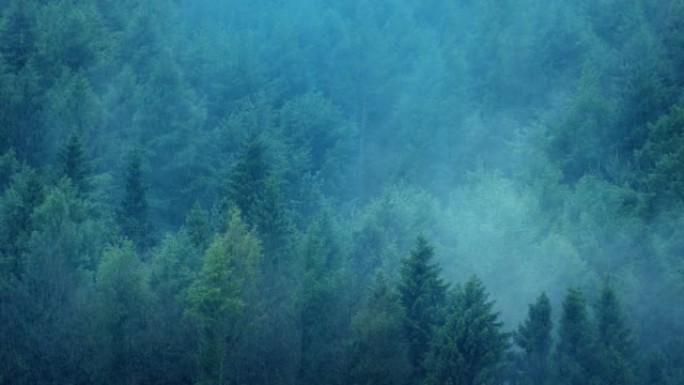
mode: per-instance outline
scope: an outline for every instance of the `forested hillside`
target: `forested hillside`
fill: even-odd
[[[684,2],[680,0],[347,0],[335,2],[319,0],[0,0],[0,384],[286,384],[350,385],[622,384],[675,385],[684,382]]]

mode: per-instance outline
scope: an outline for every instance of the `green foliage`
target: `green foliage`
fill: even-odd
[[[259,241],[241,219],[239,210],[235,209],[231,213],[226,233],[217,237],[205,253],[202,271],[188,290],[189,311],[196,323],[199,335],[199,378],[202,383],[213,384],[221,384],[238,374],[228,358],[234,354],[236,348],[252,322],[252,312],[254,289],[253,282],[261,255],[261,246]]]
[[[551,304],[545,293],[538,297],[535,303],[529,306],[527,319],[519,326],[517,332],[514,336],[515,344],[521,349],[521,353],[517,359],[517,363],[521,378],[520,384],[533,385],[544,385],[552,383],[551,359],[552,335]]]
[[[146,196],[146,189],[143,184],[141,158],[139,152],[133,152],[129,156],[124,175],[124,190],[117,214],[118,223],[122,234],[132,241],[138,249],[142,249],[146,247],[150,244],[152,238],[151,227],[148,216],[148,204]]]
[[[86,194],[90,188],[90,182],[89,177],[90,171],[79,136],[73,132],[69,137],[66,143],[60,152],[59,156],[60,160],[60,174],[65,177],[70,179],[71,183],[75,186],[79,195]]]
[[[0,211],[0,253],[2,272],[19,279],[23,276],[23,264],[22,260],[23,254],[27,249],[31,233],[35,227],[32,217],[34,209],[41,204],[45,196],[43,182],[33,169],[24,166],[19,172],[13,176],[10,186],[6,189],[1,202]]]
[[[473,277],[456,293],[447,315],[445,323],[438,329],[431,346],[430,352],[426,359],[426,376],[423,384],[483,385],[499,383],[501,372],[505,362],[505,354],[508,347],[508,335],[502,331],[503,324],[499,319],[498,313],[493,310],[494,303],[489,301],[488,296],[482,283],[478,278]]]
[[[596,308],[596,322],[597,330],[595,342],[596,346],[598,370],[596,384],[614,384],[618,383],[627,385],[635,383],[634,370],[633,372],[634,363],[633,340],[615,290],[611,283],[607,281],[602,286]]]
[[[404,313],[404,326],[406,335],[409,342],[409,358],[414,382],[423,379],[425,372],[424,361],[430,349],[430,342],[433,338],[435,329],[443,322],[447,286],[440,277],[440,269],[432,260],[435,253],[424,237],[418,237],[415,246],[410,255],[402,261],[401,280],[399,287],[400,299]]]
[[[124,242],[123,244],[112,246],[104,252],[98,266],[95,281],[95,299],[92,303],[94,315],[94,337],[97,348],[93,356],[92,381],[99,384],[110,383],[120,384],[144,382],[148,375],[150,347],[147,340],[149,323],[150,297],[148,276],[131,242]]]
[[[657,212],[667,207],[680,207],[684,198],[684,181],[675,170],[681,169],[684,161],[684,134],[681,129],[684,125],[684,109],[676,105],[669,113],[660,117],[656,122],[648,125],[648,133],[646,142],[641,149],[637,151],[636,156],[642,170],[640,174],[640,186],[647,194],[652,210]]]
[[[404,333],[403,312],[398,294],[391,287],[385,276],[377,273],[376,279],[370,291],[369,297],[354,318],[352,323],[349,378],[347,383],[358,385],[391,385],[407,384],[410,377],[407,345],[403,338],[398,338]]]
[[[556,350],[556,383],[561,384],[574,385],[589,384],[595,369],[595,360],[592,345],[594,341],[594,334],[588,317],[585,299],[583,293],[577,289],[569,289],[563,301],[561,318],[559,325],[559,338]]]
[[[190,239],[192,243],[199,251],[204,252],[209,245],[211,238],[211,230],[208,215],[197,201],[192,207],[186,218],[183,228],[185,232]]]
[[[249,223],[255,222],[257,217],[257,210],[264,200],[269,182],[270,172],[265,153],[266,150],[262,140],[255,136],[251,136],[248,140],[245,146],[244,154],[231,171],[228,189],[229,198],[236,206]]]
[[[581,293],[568,293],[559,323],[554,383],[683,383],[682,271],[684,250],[683,115],[684,58],[684,1],[620,0],[326,1],[8,0],[0,4],[0,383],[193,383],[280,384],[405,383],[422,381],[427,359],[431,382],[549,383],[550,308],[569,286],[594,287],[598,277],[611,273],[621,288],[602,288],[590,323]],[[515,371],[510,378],[500,373],[502,327],[479,283],[469,282],[446,311],[446,286],[433,259],[440,263],[445,281],[458,282],[475,273],[486,282],[504,321],[518,327]],[[410,257],[402,259],[417,233],[426,234],[443,253],[435,259],[428,243],[419,241]],[[542,292],[549,293],[528,309],[525,302]],[[479,348],[492,352],[485,361],[477,361]],[[483,304],[465,304],[468,291]],[[228,227],[216,221],[230,215]]]

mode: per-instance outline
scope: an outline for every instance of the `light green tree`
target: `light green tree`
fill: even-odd
[[[204,265],[198,278],[191,286],[188,291],[189,313],[196,324],[199,335],[199,380],[201,384],[223,384],[237,375],[235,368],[229,360],[231,354],[246,332],[251,322],[250,308],[253,304],[254,290],[253,283],[261,253],[260,242],[253,232],[248,230],[237,209],[232,209],[226,233],[215,239],[204,255]]]

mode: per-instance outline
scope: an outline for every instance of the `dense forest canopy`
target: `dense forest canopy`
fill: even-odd
[[[221,0],[7,0],[0,2],[0,384],[114,384],[650,384],[684,384],[684,4],[679,0],[447,0],[245,1]]]

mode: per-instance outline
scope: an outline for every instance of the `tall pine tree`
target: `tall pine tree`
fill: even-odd
[[[569,289],[562,303],[562,311],[559,328],[559,340],[556,352],[557,384],[566,385],[585,385],[589,383],[594,369],[594,364],[592,344],[593,338],[592,328],[588,316],[586,303],[583,293],[577,289]]]
[[[597,320],[596,347],[598,368],[596,384],[616,384],[629,385],[634,383],[633,362],[633,344],[631,332],[626,323],[618,297],[611,283],[606,281],[603,285],[595,310]]]
[[[72,133],[69,137],[67,142],[61,150],[59,154],[60,166],[60,174],[70,179],[72,184],[76,187],[78,194],[82,195],[87,193],[90,186],[88,165],[83,151],[83,147],[80,138],[76,133]]]
[[[138,249],[143,249],[150,245],[151,235],[151,226],[148,217],[148,204],[146,196],[146,191],[143,183],[140,154],[136,151],[130,155],[126,168],[124,178],[124,195],[120,203],[118,214],[118,221],[122,234],[134,242]]]
[[[508,347],[508,335],[502,331],[503,324],[498,318],[498,314],[493,309],[493,302],[489,301],[488,296],[482,283],[476,276],[467,282],[462,290],[457,293],[444,325],[440,327],[433,341],[431,349],[426,361],[426,374],[425,385],[451,384],[456,385],[480,385],[495,384],[500,378],[505,361],[505,354]]]
[[[530,385],[543,385],[550,384],[551,379],[550,374],[550,356],[552,344],[552,335],[551,306],[548,298],[545,293],[538,297],[535,303],[529,306],[527,319],[519,327],[514,337],[515,343],[521,350],[517,363],[521,378],[521,384]]]
[[[419,382],[424,376],[424,361],[430,347],[430,342],[433,337],[435,328],[442,324],[447,286],[440,277],[440,268],[432,262],[434,251],[425,238],[418,237],[415,248],[411,252],[410,256],[402,261],[403,265],[401,269],[401,281],[399,286],[400,298],[405,315],[404,322],[405,331],[409,342],[409,359],[411,366],[414,383]]]

